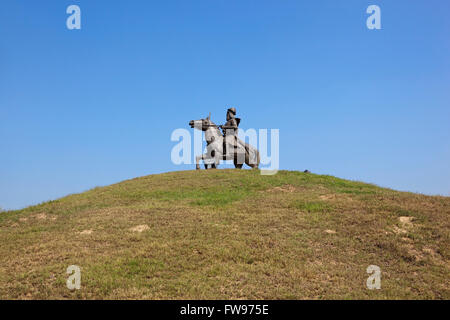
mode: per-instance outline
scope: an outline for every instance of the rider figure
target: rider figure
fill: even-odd
[[[227,122],[225,124],[220,126],[220,127],[223,131],[224,137],[224,155],[226,155],[226,149],[227,143],[228,141],[228,145],[233,145],[235,150],[237,147],[237,142],[238,128],[240,121],[240,119],[235,117],[236,115],[236,109],[233,107],[227,110],[227,113],[226,118]]]

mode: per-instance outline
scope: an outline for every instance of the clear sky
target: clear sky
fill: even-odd
[[[170,160],[171,149],[176,143],[170,140],[172,130],[179,128],[189,129],[187,121],[204,117],[211,111],[213,121],[223,124],[227,107],[236,106],[243,128],[278,128],[280,132],[280,169],[303,170],[373,183],[386,187],[429,194],[450,195],[450,2],[445,0],[345,0],[271,0],[115,1],[69,0],[38,1],[4,0],[0,2],[0,208],[9,209],[18,208],[138,176],[169,171],[193,169],[193,165],[175,166]],[[82,15],[81,30],[68,30],[66,8],[72,4],[80,5]],[[368,30],[366,8],[373,4],[380,6],[382,30]]]

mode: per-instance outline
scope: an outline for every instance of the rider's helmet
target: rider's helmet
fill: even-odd
[[[236,109],[233,107],[232,107],[227,110],[227,111],[233,114],[234,115],[236,115]]]

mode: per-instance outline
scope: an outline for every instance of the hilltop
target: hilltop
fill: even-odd
[[[272,176],[261,176],[257,170],[204,170],[175,172],[137,178],[19,210],[0,213],[0,299],[19,299],[237,299],[446,299],[450,298],[449,230],[450,198],[401,192],[328,176],[284,171]],[[81,290],[69,291],[66,287],[68,265],[77,265],[82,269]],[[366,285],[368,265],[378,265],[382,273],[381,290],[368,290]]]

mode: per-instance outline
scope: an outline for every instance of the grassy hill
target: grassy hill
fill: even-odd
[[[399,192],[367,184],[339,179],[334,177],[283,171],[273,176],[261,176],[257,170],[211,170],[175,172],[138,178],[20,210],[0,213],[0,299],[94,298],[195,299],[325,299],[356,299],[415,298],[450,299],[449,229],[450,198]],[[81,290],[69,291],[66,286],[68,265],[79,265],[82,271]],[[368,265],[381,267],[382,277],[380,290],[368,290],[366,285]]]

